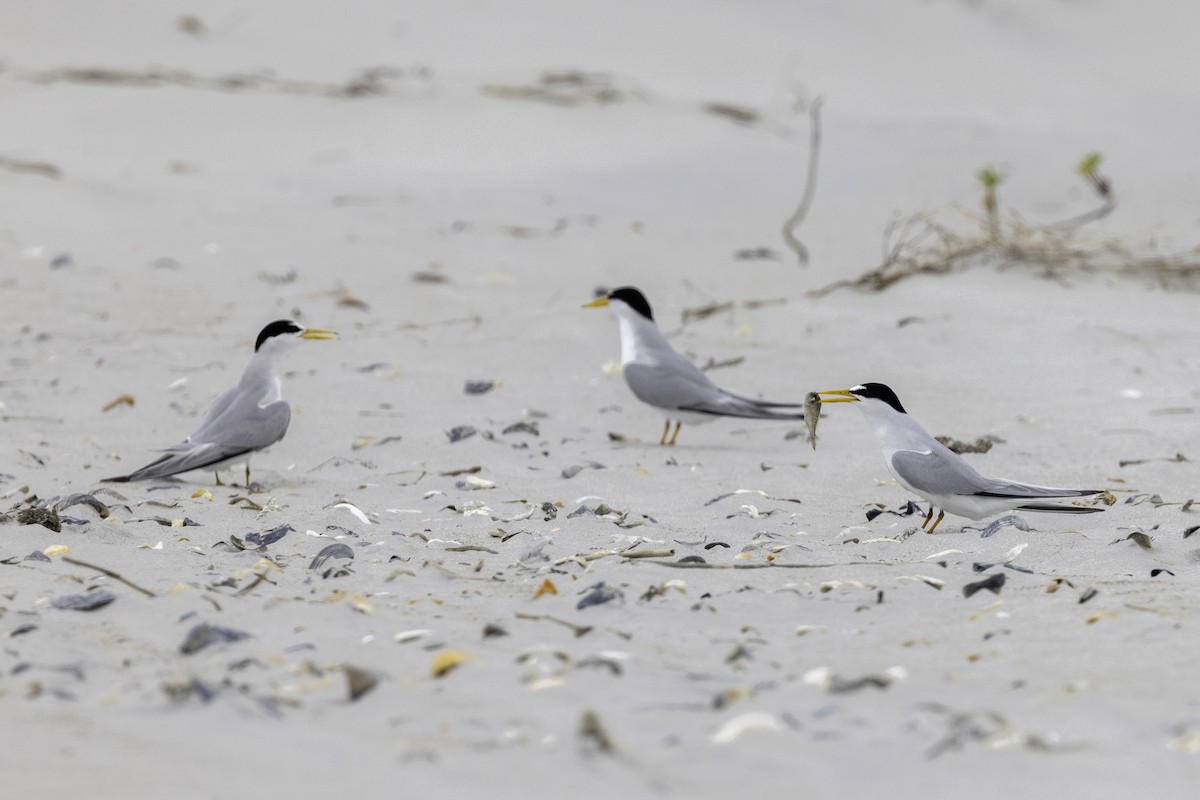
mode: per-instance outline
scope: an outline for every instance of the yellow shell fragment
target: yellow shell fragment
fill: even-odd
[[[435,678],[443,677],[465,662],[475,660],[474,656],[464,651],[452,650],[443,650],[436,654],[431,665],[431,675]]]
[[[1003,600],[997,600],[975,613],[969,616],[968,619],[973,622],[988,616],[992,613],[998,611],[1003,604]]]
[[[61,545],[52,545],[43,550],[43,555],[50,557],[65,555],[70,552],[69,546]]]
[[[323,602],[330,603],[345,601],[349,602],[355,610],[368,615],[373,613],[374,607],[364,595],[358,594],[350,594],[340,591],[336,591],[323,598]]]
[[[1200,752],[1200,732],[1192,731],[1178,738],[1171,744],[1177,749],[1187,753],[1193,753]]]
[[[785,730],[783,726],[775,716],[766,712],[749,712],[728,720],[710,735],[710,741],[717,744],[727,744],[735,741],[745,735],[753,733],[776,733]]]
[[[536,592],[533,599],[537,599],[546,594],[558,595],[557,589],[553,582],[547,577]]]
[[[208,488],[201,488],[193,492],[191,496],[192,499],[203,499],[211,501],[215,498],[212,493]]]
[[[1106,610],[1104,611],[1099,611],[1092,614],[1086,619],[1086,624],[1091,625],[1103,619],[1109,619],[1118,617],[1118,612]]]

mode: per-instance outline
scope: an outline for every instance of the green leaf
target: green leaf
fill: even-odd
[[[1082,158],[1077,167],[1077,172],[1084,177],[1089,177],[1093,175],[1101,162],[1103,157],[1099,151],[1094,151],[1087,154]]]
[[[986,166],[977,173],[977,178],[981,184],[986,189],[994,189],[1002,183],[1006,176],[998,170],[990,166]]]

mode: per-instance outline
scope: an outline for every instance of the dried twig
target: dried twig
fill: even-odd
[[[818,160],[820,144],[820,112],[822,101],[818,96],[810,105],[810,140],[808,169],[804,191],[800,203],[793,213],[785,222],[782,228],[782,235],[785,242],[796,254],[801,266],[807,266],[809,259],[808,248],[796,237],[795,232],[803,222],[813,201],[816,189],[818,170]]]
[[[404,70],[392,67],[367,68],[343,82],[320,82],[281,78],[269,73],[235,73],[220,75],[196,75],[185,70],[156,68],[141,71],[86,67],[66,67],[34,72],[17,73],[18,79],[38,84],[66,83],[95,86],[119,86],[129,88],[155,88],[169,86],[212,91],[235,92],[259,91],[343,99],[393,95],[402,91],[401,81],[428,80],[431,74],[427,67]]]
[[[62,173],[59,167],[50,163],[21,160],[0,156],[0,168],[15,173],[24,173],[35,174],[54,179],[62,178]]]
[[[1040,267],[1047,278],[1061,278],[1069,272],[1105,272],[1127,277],[1151,277],[1163,285],[1200,289],[1200,258],[1194,252],[1167,256],[1138,257],[1116,242],[1082,245],[1075,240],[1081,228],[1110,214],[1117,207],[1109,181],[1098,173],[1099,154],[1087,155],[1076,169],[1101,202],[1092,210],[1054,222],[1041,224],[1029,223],[1015,211],[999,215],[996,189],[1004,177],[990,168],[980,171],[979,178],[983,191],[983,214],[959,207],[951,209],[967,224],[943,224],[935,213],[923,212],[895,219],[884,231],[883,263],[853,279],[837,281],[809,293],[818,298],[842,288],[879,292],[904,279],[923,274],[945,274],[981,264],[993,264],[1002,267],[1017,263]]]
[[[99,572],[122,583],[135,590],[140,592],[149,597],[156,597],[155,593],[130,581],[112,570],[67,556],[61,556],[63,562],[91,569]]]
[[[767,562],[733,564],[692,561],[674,561],[648,560],[642,563],[654,564],[667,567],[685,569],[726,569],[739,570],[762,569],[783,569],[787,568],[804,569],[814,569],[835,568],[857,566],[897,566],[892,562],[872,562],[866,561],[823,564],[789,563]]]

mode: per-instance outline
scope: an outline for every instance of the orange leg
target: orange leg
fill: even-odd
[[[219,471],[214,471],[214,475],[216,484],[219,487],[225,485],[221,481],[219,475]]]
[[[245,485],[248,490],[250,487],[250,472],[249,461],[245,465]]]
[[[671,420],[667,419],[664,424],[664,429],[662,435],[660,439],[660,445],[666,445],[667,441],[667,435],[669,431],[670,427],[670,421]]]
[[[676,424],[674,432],[669,442],[669,445],[675,445],[681,426],[681,421],[676,421]]]
[[[939,511],[938,517],[934,523],[927,531],[927,533],[932,534],[936,528],[940,523],[944,517],[944,511]]]
[[[931,502],[930,504],[929,510],[921,526],[922,530],[926,528],[933,516],[934,508]]]

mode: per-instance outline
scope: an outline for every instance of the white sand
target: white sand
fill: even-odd
[[[344,334],[340,343],[308,343],[289,359],[293,427],[284,441],[254,460],[263,514],[229,504],[237,489],[195,472],[168,490],[116,485],[131,504],[148,499],[177,506],[116,507],[113,520],[78,505],[62,513],[88,521],[56,534],[37,526],[0,526],[0,763],[14,797],[1192,797],[1200,779],[1200,690],[1196,689],[1199,539],[1178,504],[1200,493],[1194,463],[1119,461],[1198,455],[1196,295],[1084,275],[1049,283],[1018,268],[914,279],[881,294],[804,294],[878,265],[881,232],[896,213],[975,205],[974,172],[993,163],[1009,173],[1001,198],[1034,221],[1055,219],[1088,209],[1072,166],[1091,149],[1114,182],[1118,211],[1094,229],[1148,253],[1196,246],[1200,162],[1195,159],[1194,36],[1200,12],[1188,5],[1114,2],[657,3],[652,10],[612,10],[610,3],[13,3],[0,9],[0,158],[54,164],[60,177],[0,167],[0,287],[4,298],[2,507],[94,489],[180,438],[238,373],[260,326],[290,316]],[[1027,515],[1032,532],[1007,528],[987,540],[948,517],[935,536],[897,537],[914,519],[886,515],[865,523],[865,505],[909,499],[887,476],[872,435],[856,411],[828,407],[814,453],[790,425],[725,421],[684,430],[674,450],[656,446],[659,416],[601,368],[618,354],[616,323],[604,312],[580,311],[596,286],[640,284],[681,349],[699,361],[745,358],[713,379],[769,398],[883,380],[932,432],[970,440],[988,434],[1005,440],[986,455],[968,456],[984,472],[1057,485],[1105,487],[1122,503],[1095,516]],[[805,115],[791,110],[796,97],[825,99],[818,198],[800,235],[813,253],[808,269],[797,268],[777,235],[799,197],[807,157]],[[271,72],[277,81],[241,91],[37,81],[39,72],[83,67],[145,72],[149,68],[212,78]],[[578,70],[609,76],[622,101],[556,105],[483,92],[483,86],[535,86],[545,70]],[[826,567],[684,570],[610,556],[584,566],[559,558],[627,545],[634,536],[711,563]],[[290,523],[296,530],[268,549],[281,569],[241,596],[262,556],[217,544]],[[374,67],[397,67],[383,94],[354,99],[314,94]],[[305,569],[342,525],[357,556],[340,578]],[[18,560],[57,543],[157,594],[152,597],[59,559]],[[787,300],[679,326],[681,310],[715,300]],[[188,630],[203,621],[254,636],[180,654]],[[104,585],[118,596],[93,613],[54,609],[49,600]],[[592,709],[619,751],[605,755],[579,736],[580,719]],[[356,702],[348,702],[342,664],[367,669],[381,682]],[[704,103],[748,106],[766,116],[754,127],[703,111]],[[513,523],[454,511],[479,500],[498,518],[562,504],[552,522],[539,513]],[[470,491],[438,473],[481,466],[496,488]],[[888,687],[833,693],[821,678],[889,677]],[[473,658],[440,680],[429,675],[436,651],[453,648]],[[582,504],[614,506],[638,527],[567,514]],[[588,586],[620,587],[625,599],[576,609]],[[963,597],[962,585],[1002,572],[1001,594]],[[216,693],[173,700],[164,689],[194,680]],[[450,445],[444,432],[460,424],[494,433]],[[781,260],[736,261],[735,250],[769,246]],[[1152,549],[1112,542],[1138,527],[1154,536]],[[535,411],[540,435],[500,432]],[[499,379],[492,393],[471,397],[466,379]],[[191,518],[201,527],[163,528],[143,517]],[[974,574],[1023,543],[1014,565]],[[190,12],[203,19],[196,37],[176,27]],[[542,537],[547,559],[518,563]],[[683,580],[660,597],[638,599],[651,587]],[[413,282],[414,272],[438,272],[444,284]],[[543,615],[592,628],[580,637]],[[373,520],[330,505],[345,498]],[[136,405],[100,410],[122,393]]]

